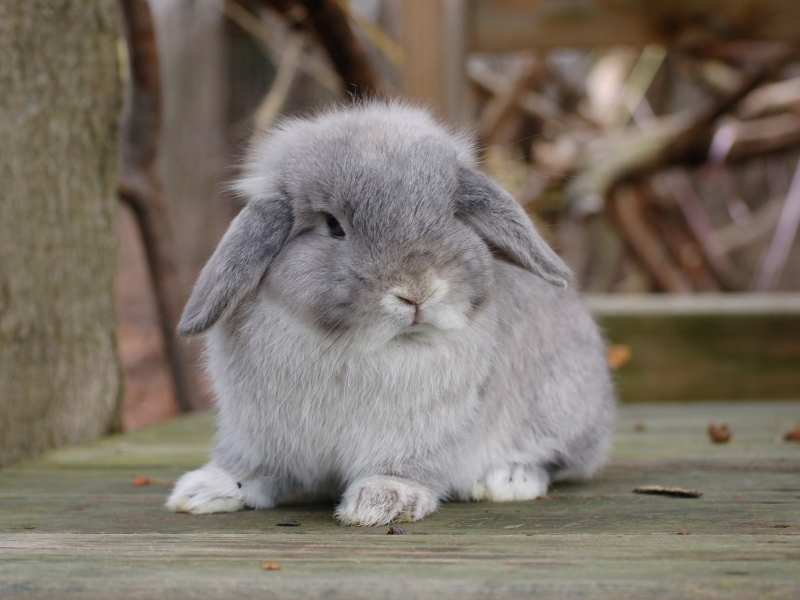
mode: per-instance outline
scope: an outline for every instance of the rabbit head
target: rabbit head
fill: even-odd
[[[515,199],[475,169],[472,147],[467,138],[445,130],[422,111],[397,104],[371,103],[359,108],[330,112],[316,118],[287,120],[256,144],[237,190],[247,201],[202,272],[181,320],[178,331],[185,335],[202,333],[230,311],[267,276],[274,298],[327,328],[342,327],[367,331],[374,341],[419,332],[460,330],[491,297],[493,254],[564,288],[571,274],[562,261],[542,240]]]

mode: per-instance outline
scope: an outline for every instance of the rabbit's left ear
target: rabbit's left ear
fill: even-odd
[[[491,249],[517,265],[541,277],[553,285],[565,288],[572,275],[568,267],[558,255],[551,249],[534,228],[528,216],[512,196],[486,176],[469,168],[461,167],[459,177],[459,189],[456,199],[456,216],[474,228]]]

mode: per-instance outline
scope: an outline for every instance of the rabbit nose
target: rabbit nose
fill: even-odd
[[[436,279],[428,285],[422,286],[407,287],[405,286],[392,290],[396,297],[403,302],[416,307],[422,304],[436,292],[440,286],[440,281]]]
[[[413,295],[407,292],[400,293],[399,292],[395,292],[395,296],[400,300],[405,303],[412,305],[416,308],[423,302],[424,302],[425,298],[419,299],[418,300],[419,296],[409,297]]]
[[[421,311],[420,304],[426,299],[424,298],[419,299],[419,296],[415,296],[410,299],[411,294],[395,292],[395,296],[404,303],[405,303],[413,307],[414,313],[412,325],[417,325],[421,320]]]

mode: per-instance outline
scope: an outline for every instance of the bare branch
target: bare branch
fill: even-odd
[[[192,405],[190,398],[199,391],[198,384],[185,367],[182,346],[175,333],[182,309],[183,301],[174,254],[174,240],[159,178],[156,171],[156,160],[161,122],[161,89],[159,73],[159,59],[151,13],[146,0],[119,0],[129,55],[130,75],[127,85],[121,139],[119,197],[133,209],[143,239],[149,268],[153,282],[163,336],[181,410],[189,410]]]

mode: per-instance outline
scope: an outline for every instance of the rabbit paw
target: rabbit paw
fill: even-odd
[[[394,522],[416,521],[437,509],[438,498],[432,491],[422,485],[412,481],[390,476],[372,476],[360,480],[349,486],[345,492],[342,501],[336,511],[336,517],[343,523],[349,525],[372,526],[382,525]]]
[[[549,481],[548,476],[544,470],[525,468],[518,465],[516,466],[493,469],[486,474],[484,478],[474,483],[470,497],[474,500],[483,500],[499,502],[530,500],[546,495]]]
[[[166,506],[170,511],[198,514],[202,514],[239,511],[245,508],[245,500],[239,483],[226,471],[210,463],[199,469],[185,474],[178,480],[172,493],[167,501]]]

